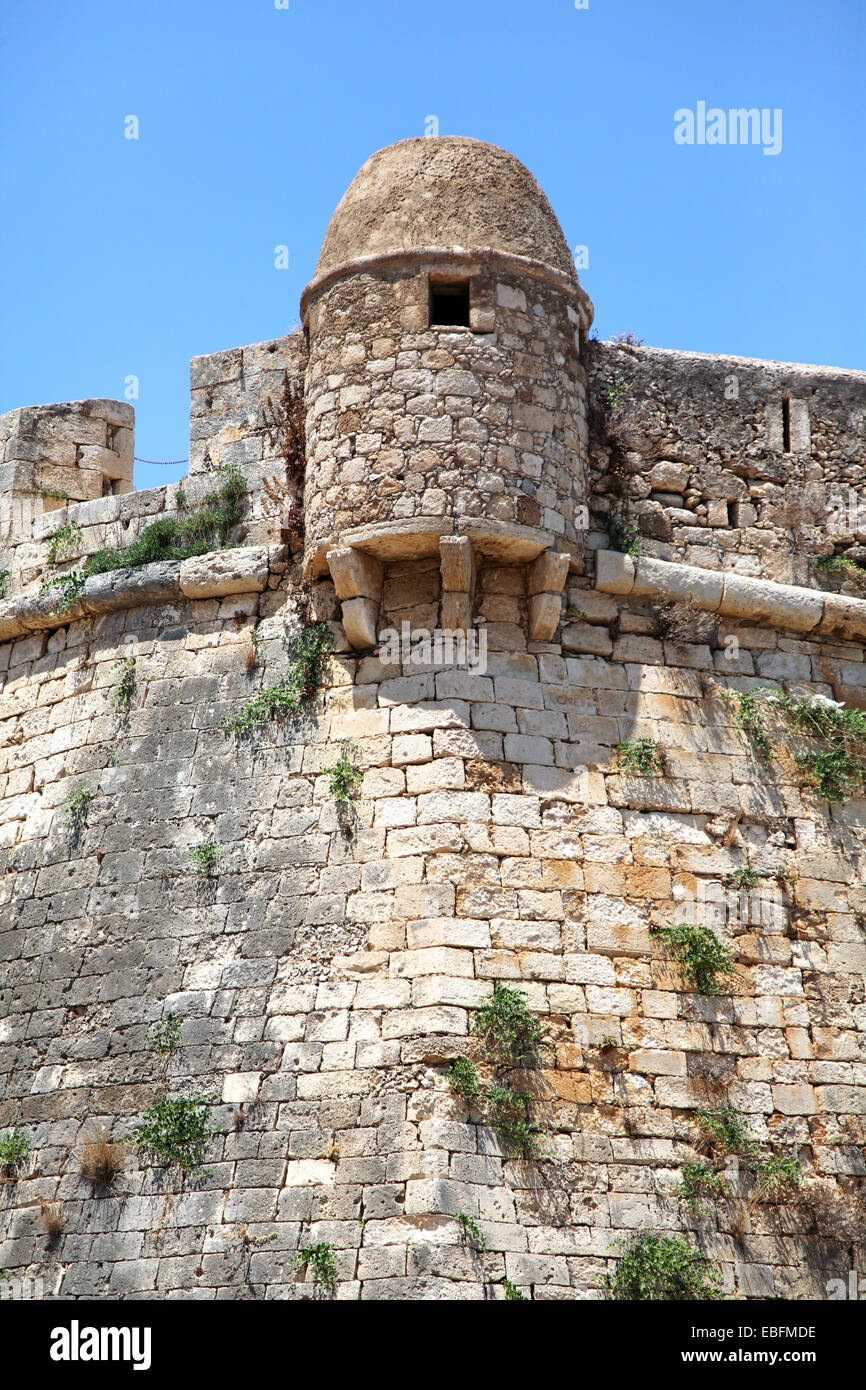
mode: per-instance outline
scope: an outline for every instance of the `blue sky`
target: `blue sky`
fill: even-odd
[[[188,453],[188,363],[190,356],[283,335],[297,320],[299,293],[310,278],[330,213],[360,164],[375,148],[424,132],[425,118],[436,115],[441,133],[471,135],[509,148],[530,167],[554,204],[570,245],[590,248],[582,280],[595,303],[599,336],[631,330],[652,345],[865,368],[864,203],[866,4],[859,0],[594,0],[582,11],[570,0],[291,0],[288,10],[261,0],[5,0],[0,15],[0,159],[7,198],[0,229],[4,285],[0,342],[0,408],[89,397],[123,397],[126,377],[138,377],[136,454],[149,459],[182,459]],[[768,157],[759,146],[679,146],[674,141],[674,111],[708,106],[782,108],[782,153]],[[138,466],[137,487],[172,481],[187,469]],[[274,247],[289,246],[290,268],[274,269]],[[124,139],[124,119],[138,116],[140,139]]]

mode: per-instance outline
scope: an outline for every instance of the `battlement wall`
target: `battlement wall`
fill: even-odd
[[[814,568],[813,559],[866,539],[866,515],[861,506],[866,471],[866,373],[595,342],[589,342],[585,356],[592,403],[591,474],[596,523],[612,510],[629,515],[642,534],[645,554],[800,585],[820,587],[825,583]]]

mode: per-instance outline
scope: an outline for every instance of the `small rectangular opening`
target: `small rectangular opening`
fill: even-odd
[[[457,282],[430,282],[430,326],[457,327],[470,327],[470,308],[469,281]]]
[[[786,454],[791,452],[791,405],[790,398],[783,398],[782,403],[782,420],[783,450]]]

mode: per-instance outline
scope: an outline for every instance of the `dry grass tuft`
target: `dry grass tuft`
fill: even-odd
[[[50,1241],[56,1240],[62,1232],[63,1224],[62,1204],[58,1202],[52,1202],[42,1199],[40,1203],[40,1212],[41,1222],[46,1235]]]
[[[125,1166],[127,1155],[124,1145],[109,1140],[104,1130],[100,1130],[97,1134],[85,1139],[78,1153],[81,1174],[99,1187],[110,1188]]]

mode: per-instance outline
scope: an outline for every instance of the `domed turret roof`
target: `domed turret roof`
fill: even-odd
[[[468,138],[450,136],[413,138],[391,145],[372,155],[359,170],[332,216],[314,275],[316,282],[361,259],[428,251],[491,251],[525,258],[548,267],[576,285],[577,278],[568,245],[547,198],[528,169],[510,153],[498,147]]]

